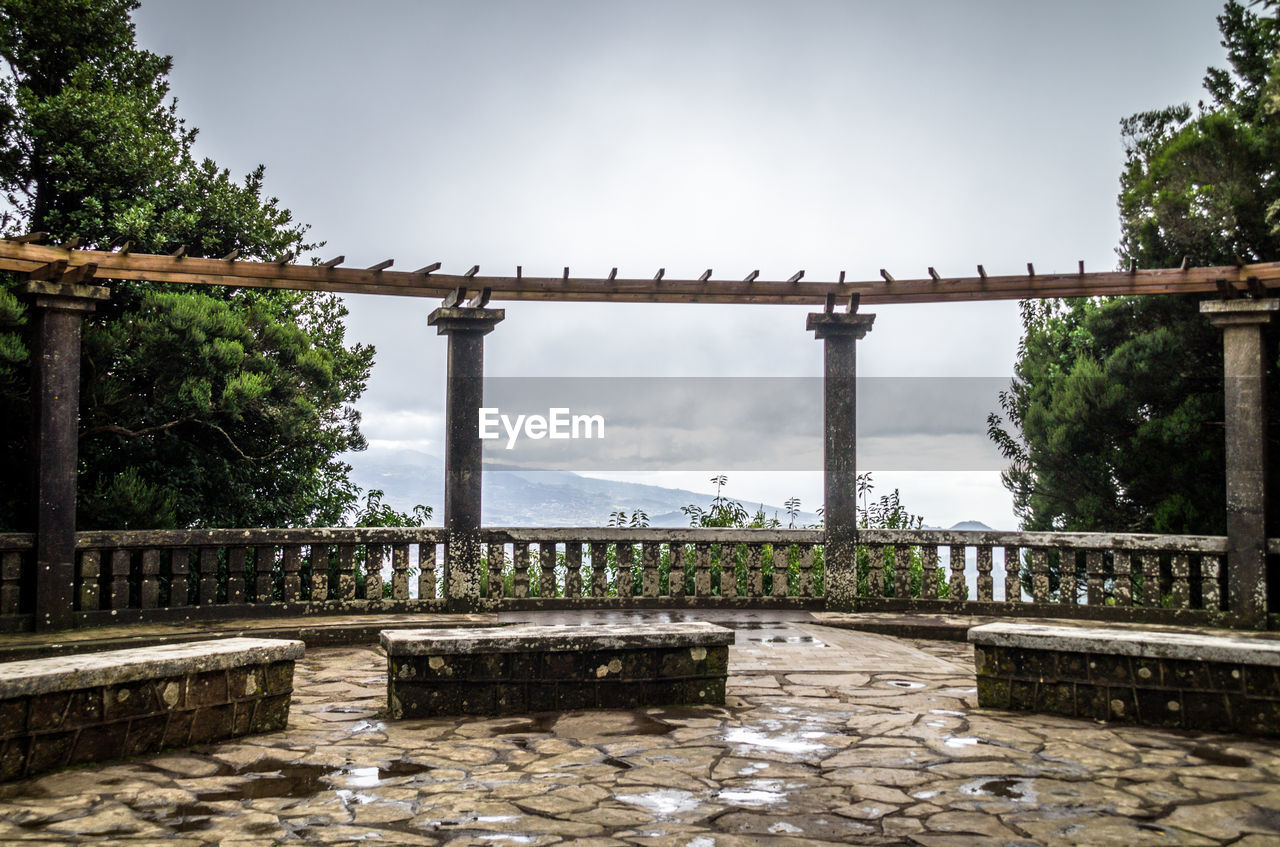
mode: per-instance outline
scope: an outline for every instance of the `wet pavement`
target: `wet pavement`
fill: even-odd
[[[1280,844],[1280,748],[1272,742],[977,710],[971,647],[958,643],[905,640],[786,620],[740,620],[725,707],[541,714],[484,720],[384,720],[385,658],[376,647],[311,649],[297,667],[291,724],[285,732],[120,763],[70,770],[0,787],[0,844],[246,845],[682,845],[686,847],[849,844],[990,845]]]

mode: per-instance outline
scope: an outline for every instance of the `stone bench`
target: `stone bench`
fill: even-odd
[[[968,639],[974,644],[979,706],[1157,726],[1280,736],[1280,639],[1266,634],[1151,630],[1131,628],[1008,623],[992,623],[969,630]]]
[[[287,723],[294,663],[305,652],[303,642],[246,638],[226,639],[0,663],[0,781],[20,778],[62,766],[144,754],[243,735],[283,729]]]
[[[729,645],[734,641],[734,631],[702,622],[568,626],[520,625],[481,629],[384,631],[379,635],[388,657],[388,709],[394,718],[454,715],[492,715],[542,711],[724,703]]]

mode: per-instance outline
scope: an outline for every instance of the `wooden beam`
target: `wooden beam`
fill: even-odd
[[[345,255],[339,255],[329,260],[319,263],[318,267],[332,268],[341,265],[345,260]]]
[[[62,247],[0,240],[0,270],[28,273],[56,261],[66,261],[68,269],[96,263],[98,279],[125,280],[442,298],[455,288],[491,288],[493,301],[531,300],[589,302],[681,302],[825,305],[828,291],[842,299],[857,291],[867,306],[893,303],[938,302],[1185,293],[1217,294],[1219,278],[1232,293],[1248,291],[1248,277],[1256,277],[1262,290],[1280,288],[1280,262],[1220,267],[1201,267],[1084,273],[990,276],[983,269],[978,277],[949,279],[879,280],[855,282],[761,281],[755,271],[742,281],[729,281],[626,279],[575,279],[571,283],[559,277],[502,276],[480,277],[476,266],[466,275],[390,271],[218,259],[66,249]]]
[[[378,272],[382,271],[392,266],[394,263],[394,259],[388,259],[369,267],[368,271]]]

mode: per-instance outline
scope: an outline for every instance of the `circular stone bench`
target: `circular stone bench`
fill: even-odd
[[[381,632],[380,639],[388,658],[388,708],[392,718],[503,714],[581,709],[724,703],[729,645],[734,642],[734,631],[700,621],[570,626],[532,624],[461,630],[405,630]]]
[[[1027,624],[1004,622],[974,627],[967,635],[975,650],[979,706],[1157,726],[1280,736],[1280,638],[1263,634],[1177,631],[1111,627]]]
[[[0,781],[21,778],[58,767],[150,753],[243,735],[281,730],[287,724],[295,660],[304,654],[303,642],[247,638],[216,640],[0,663]]]

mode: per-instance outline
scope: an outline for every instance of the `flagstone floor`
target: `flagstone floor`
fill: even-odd
[[[795,621],[742,621],[731,656],[728,704],[717,707],[533,715],[484,720],[384,721],[385,659],[376,647],[312,649],[297,666],[292,716],[286,732],[120,763],[70,770],[0,787],[0,843],[126,845],[476,845],[671,845],[715,847],[845,844],[994,845],[1227,844],[1255,847],[1280,843],[1280,744],[1234,736],[1181,733],[976,710],[971,648],[959,643],[902,640]]]

